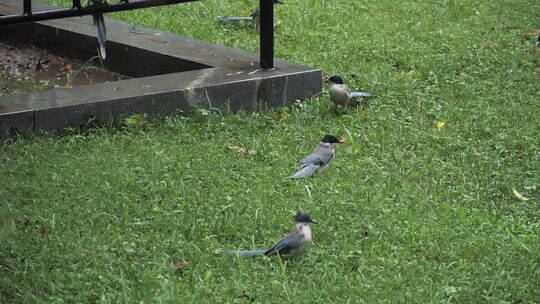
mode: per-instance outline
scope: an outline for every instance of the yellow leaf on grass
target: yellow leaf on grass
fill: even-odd
[[[235,146],[228,146],[229,149],[242,154],[245,156],[254,155],[257,153],[255,150],[249,150],[241,147]]]
[[[280,112],[277,117],[277,120],[280,121],[284,121],[286,118],[286,114],[282,112]]]
[[[435,123],[437,127],[439,130],[444,127],[445,123],[446,122],[440,121],[438,121]]]
[[[525,197],[520,193],[513,187],[511,189],[514,196],[520,200],[523,201],[527,201],[530,199],[526,197]]]

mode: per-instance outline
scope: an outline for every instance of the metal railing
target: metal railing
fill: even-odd
[[[260,23],[260,67],[263,69],[270,69],[274,67],[274,0],[260,0],[260,10],[261,14]]]
[[[108,3],[104,0],[90,0],[95,3],[100,3],[100,5],[91,5],[83,6],[80,0],[72,0],[72,7],[52,10],[34,12],[32,9],[32,0],[23,0],[23,12],[20,14],[0,16],[0,26],[5,25],[48,20],[80,16],[108,13],[175,4],[198,1],[202,0],[117,0],[117,3]],[[260,0],[260,11],[261,15],[260,24],[260,68],[265,69],[272,69],[274,66],[274,19],[273,12],[274,0]]]

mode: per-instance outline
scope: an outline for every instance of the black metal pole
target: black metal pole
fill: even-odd
[[[201,0],[139,0],[131,2],[111,3],[107,5],[76,8],[69,8],[37,12],[27,15],[24,14],[20,15],[12,15],[0,16],[0,26],[3,25],[28,22],[32,22],[62,18],[89,15],[99,13],[103,13],[116,12],[144,8],[167,5],[181,3],[199,1]],[[25,0],[25,2],[31,0]]]
[[[31,0],[24,0],[23,5],[23,11],[25,15],[31,15],[32,13],[32,11]]]
[[[260,66],[261,69],[269,69],[274,68],[274,5],[273,0],[260,0]]]

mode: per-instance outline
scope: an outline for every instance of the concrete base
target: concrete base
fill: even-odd
[[[112,82],[52,90],[28,94],[14,94],[0,98],[0,141],[18,132],[31,132],[39,129],[61,131],[66,127],[82,125],[90,120],[105,121],[116,120],[135,113],[166,115],[177,113],[177,108],[188,114],[197,108],[227,108],[234,112],[240,110],[251,112],[271,107],[292,105],[296,100],[301,100],[320,93],[322,89],[320,70],[276,59],[276,69],[269,71],[259,70],[259,55],[161,31],[143,28],[134,29],[131,24],[106,19],[108,38],[106,68],[116,72],[137,78]],[[34,23],[0,26],[0,39],[4,41],[22,41],[31,43],[59,55],[77,59],[86,60],[97,55],[97,41],[91,16],[86,16]],[[3,0],[0,4],[0,14],[17,14],[22,12],[22,0]],[[55,9],[53,5],[34,3],[33,10]]]

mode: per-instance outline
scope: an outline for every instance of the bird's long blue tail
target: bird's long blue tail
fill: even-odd
[[[374,95],[370,93],[364,92],[351,92],[351,96],[354,97],[373,97]]]
[[[216,251],[216,253],[221,254],[231,254],[235,255],[254,256],[262,255],[268,250],[222,250],[220,251]]]
[[[232,17],[218,16],[217,19],[223,21],[238,21],[249,20],[253,20],[253,17]]]
[[[319,167],[320,166],[314,165],[313,164],[311,165],[306,166],[299,171],[292,175],[287,178],[296,179],[300,179],[312,176],[313,175],[316,173]]]

